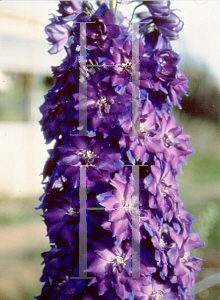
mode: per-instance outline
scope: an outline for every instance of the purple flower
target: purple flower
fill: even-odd
[[[89,265],[87,272],[97,275],[100,279],[104,278],[105,276],[109,276],[113,275],[117,281],[119,278],[119,274],[123,272],[124,273],[125,272],[127,276],[131,273],[130,266],[131,265],[127,264],[127,263],[131,256],[131,250],[129,246],[125,252],[121,247],[114,248],[110,250],[105,246],[107,245],[98,244],[94,244],[94,250],[93,250],[96,254],[95,258],[92,261]]]
[[[69,98],[68,101],[63,102],[62,96],[59,97],[59,94],[54,93],[50,91],[46,97],[45,96],[46,101],[41,105],[40,110],[43,115],[42,119],[39,121],[42,126],[42,130],[44,131],[44,135],[48,143],[54,139],[58,140],[60,136],[72,131],[72,128],[77,128],[77,121],[72,118],[70,112],[74,113],[74,105],[75,99],[72,97]]]
[[[139,291],[143,284],[148,285],[151,283],[150,275],[155,272],[156,268],[155,268],[150,260],[146,251],[141,247],[140,271],[141,275],[145,276],[140,279],[132,279],[131,274],[131,248],[129,242],[125,242],[122,246],[121,244],[116,248],[114,247],[110,249],[106,248],[106,245],[98,243],[93,245],[93,250],[89,255],[91,262],[88,267],[87,272],[92,275],[96,275],[96,277],[90,281],[89,285],[98,285],[98,294],[103,295],[109,290],[114,289],[119,297],[119,299],[133,299],[135,292]]]
[[[102,81],[107,83],[111,83],[112,86],[117,93],[121,95],[125,93],[127,86],[131,83],[132,61],[132,45],[130,39],[126,39],[125,41],[121,40],[117,40],[117,42],[114,42],[114,46],[110,48],[110,52],[111,58],[106,58],[100,62],[103,66],[105,72]]]
[[[144,28],[145,35],[152,28],[153,24],[155,25],[157,30],[164,36],[170,39],[170,40],[174,40],[178,39],[178,35],[179,31],[181,31],[183,27],[183,23],[176,14],[172,12],[175,11],[170,9],[170,1],[168,0],[164,0],[160,1],[147,1],[143,3],[148,7],[150,14],[145,14],[145,19],[143,15],[141,17],[145,22],[147,21],[149,22],[146,27],[145,25]]]
[[[63,49],[64,49],[64,47],[68,45],[69,47],[69,38],[71,30],[71,29],[67,24],[63,23],[59,20],[59,18],[54,15],[53,14],[53,18],[49,19],[51,20],[51,24],[50,24],[45,27],[45,31],[48,36],[48,41],[53,44],[52,48],[49,51],[50,54],[55,54]]]
[[[171,40],[175,40],[178,39],[178,34],[182,29],[184,24],[183,23],[176,14],[174,14],[171,10],[168,16],[153,17],[153,21],[159,30],[162,34],[163,35],[167,37]]]
[[[82,10],[87,11],[92,11],[92,7],[85,2],[81,3],[81,2],[74,0],[69,1],[60,1],[58,12],[62,15],[56,16],[52,14],[53,17],[50,19],[51,23],[45,27],[45,31],[48,36],[48,41],[53,44],[52,48],[49,51],[50,54],[55,54],[60,51],[66,47],[70,46],[72,43],[73,25],[72,21],[75,21],[78,15]]]
[[[143,285],[140,292],[136,293],[137,299],[140,300],[176,300],[180,299],[178,294],[173,287],[174,286],[168,283],[169,282],[164,282],[155,278],[152,279],[152,284],[145,286]]]
[[[185,209],[179,197],[176,175],[181,171],[181,164],[186,162],[186,158],[193,150],[188,144],[189,137],[177,125],[175,118],[170,115],[173,105],[180,106],[181,94],[185,94],[187,80],[182,72],[178,71],[179,55],[172,50],[170,40],[177,39],[183,23],[170,7],[170,1],[144,1],[141,5],[148,8],[148,12],[138,14],[141,19],[140,37],[134,40],[126,18],[119,11],[116,18],[113,10],[104,3],[95,11],[89,1],[60,1],[58,10],[59,16],[52,15],[51,22],[45,29],[52,47],[49,53],[56,53],[65,48],[66,56],[61,65],[52,68],[55,84],[45,97],[45,103],[39,108],[43,115],[40,123],[47,143],[55,139],[54,148],[48,151],[49,155],[43,171],[44,194],[40,198],[44,220],[51,245],[51,250],[43,254],[45,267],[41,279],[44,283],[41,295],[35,298],[39,300],[109,300],[168,300],[193,299],[190,289],[194,286],[196,277],[195,272],[200,270],[199,259],[191,255],[189,251],[204,246],[198,235],[191,230],[193,218]],[[88,264],[83,270],[93,279],[74,279],[81,274],[79,258],[82,253]],[[80,51],[84,41],[86,45],[86,74],[80,68]],[[87,238],[87,254],[81,247],[79,233],[83,231]],[[139,101],[135,110],[132,104],[133,88],[139,89]],[[139,192],[132,171],[132,165],[139,165]],[[79,202],[83,190],[81,185],[86,186],[86,208]],[[88,82],[79,92],[80,70]],[[134,270],[136,265],[140,266],[140,275],[137,279]],[[86,130],[87,136],[79,136],[81,127]],[[88,209],[87,215],[83,216],[81,210]],[[137,242],[140,246],[137,253],[134,247]],[[83,30],[79,22],[87,22]],[[134,127],[138,135],[132,135]],[[83,179],[81,170],[86,171]]]
[[[181,99],[180,94],[181,93],[185,94],[185,90],[182,89],[186,87],[183,80],[183,76],[180,77],[180,73],[178,70],[177,65],[179,60],[179,56],[174,52],[170,49],[163,47],[159,49],[155,49],[151,55],[151,57],[147,56],[140,56],[140,83],[141,99],[145,100],[146,96],[150,100],[155,107],[154,101],[156,102],[158,107],[160,108],[163,101],[165,100],[168,106],[171,107],[174,105],[178,105],[178,100]],[[152,96],[153,94],[156,100],[152,101]],[[164,111],[164,108],[161,109]],[[148,93],[145,92],[148,91]]]
[[[94,132],[98,131],[106,138],[110,133],[113,128],[118,125],[119,121],[127,112],[131,110],[131,96],[128,94],[119,95],[115,93],[113,89],[109,87],[106,90],[97,86],[88,83],[87,90],[87,118],[88,128],[90,127]],[[78,103],[75,105],[75,109],[78,110],[80,105]],[[76,97],[77,101],[79,101],[78,94]],[[75,116],[78,118],[78,115]],[[86,113],[85,116],[86,119]]]
[[[160,152],[160,141],[158,135],[158,126],[159,128],[156,112],[154,108],[150,102],[146,101],[143,106],[142,111],[139,117],[139,122],[138,127],[139,125],[139,136],[134,136],[130,135],[129,137],[123,135],[120,141],[120,146],[124,148],[130,148],[127,150],[127,154],[130,159],[130,162],[133,163],[133,160],[140,161],[144,164],[148,161],[149,157],[149,152],[154,153]],[[126,127],[126,131],[128,134],[131,130],[131,120],[130,123],[130,128]]]
[[[120,34],[121,31],[119,26],[114,24],[115,23],[113,10],[108,8],[106,4],[102,4],[99,8],[91,18],[91,22],[97,22],[101,24],[89,24],[88,29],[88,36],[92,38],[91,44],[97,45],[96,44],[100,45],[99,44],[99,38],[103,35],[102,40],[105,40],[108,36],[108,38],[113,39],[117,38]],[[90,41],[88,41],[88,44],[90,44]]]
[[[154,88],[154,82],[153,78],[156,74],[158,70],[158,63],[156,59],[154,59],[144,56],[140,56],[140,88],[144,89],[149,88],[155,89]]]
[[[75,15],[80,12],[82,8],[82,4],[81,1],[73,0],[69,0],[71,1],[61,1],[58,6],[59,7],[58,11],[62,16],[62,18],[64,18],[71,15]]]
[[[52,195],[51,194],[50,203],[47,207],[48,209],[44,212],[43,216],[45,220],[45,224],[47,225],[47,234],[50,238],[50,242],[59,244],[64,242],[70,245],[75,246],[78,240],[77,235],[78,231],[79,213],[79,194],[72,195],[68,192],[64,190],[60,191],[62,192],[57,192]]]
[[[84,288],[86,283],[85,280],[74,280],[70,278],[76,276],[77,276],[77,259],[74,259],[78,252],[75,252],[71,249],[58,249],[54,246],[52,246],[50,251],[43,253],[42,256],[44,260],[45,265],[41,279],[42,282],[45,282],[42,292],[41,296],[36,297],[36,299],[46,300],[49,299],[61,299],[59,296],[62,292],[62,299],[66,300],[67,300],[70,295],[74,296],[79,294]]]
[[[188,288],[189,290],[194,286],[194,282],[196,277],[193,271],[200,271],[200,267],[197,262],[198,260],[203,261],[202,259],[197,258],[190,255],[190,251],[194,249],[199,248],[204,246],[203,242],[199,241],[199,235],[195,233],[188,233],[185,229],[182,236],[178,235],[173,229],[170,229],[170,234],[172,238],[176,243],[174,247],[168,251],[169,263],[174,267],[174,271],[171,277],[171,282],[180,284],[184,288]]]
[[[185,89],[188,88],[188,81],[184,74],[182,72],[178,71],[177,71],[175,79],[170,82],[169,89],[169,95],[171,102],[173,105],[177,105],[180,109],[181,107],[179,100],[181,100],[181,98],[180,94],[186,95],[186,93]]]
[[[161,81],[166,81],[166,82],[171,80],[174,79],[177,71],[177,65],[180,59],[178,55],[173,51],[169,49],[164,49],[157,51],[155,54],[155,58],[159,65],[158,72],[156,75]]]
[[[165,94],[168,94],[167,90],[167,86],[175,79],[177,71],[177,65],[179,60],[179,56],[174,52],[170,49],[163,48],[154,52],[151,58],[145,57],[146,56],[140,57],[140,84],[141,90],[145,89],[149,89],[152,91],[160,91]]]
[[[130,238],[132,225],[134,226],[134,221],[136,221],[136,225],[135,229],[137,230],[137,237],[139,232],[139,209],[132,201],[133,187],[133,176],[130,177],[128,181],[125,176],[119,174],[115,174],[114,179],[109,182],[114,188],[114,192],[111,191],[97,195],[97,199],[102,207],[103,205],[108,213],[109,211],[108,221],[104,222],[102,225],[104,229],[111,230],[112,236],[116,238],[117,243],[121,243],[121,241]],[[131,217],[134,217],[132,222]],[[135,238],[135,236],[132,237]]]
[[[170,1],[168,0],[163,0],[159,2],[157,1],[149,1],[151,2],[144,3],[148,8],[150,12],[153,16],[167,16],[169,14],[170,8]]]
[[[64,145],[57,147],[60,154],[60,158],[58,161],[58,165],[60,170],[68,180],[70,185],[75,189],[79,184],[79,169],[80,165],[86,165],[88,171],[87,172],[88,179],[91,181],[95,181],[100,179],[109,180],[109,173],[114,172],[123,167],[123,163],[120,159],[121,155],[116,147],[112,147],[110,139],[102,139],[96,140],[95,138],[83,137],[78,136],[77,138],[72,136],[67,139],[63,144]]]
[[[102,295],[106,292],[111,288],[115,289],[118,296],[123,299],[131,293],[131,289],[126,288],[126,284],[127,280],[123,277],[129,277],[131,274],[131,267],[130,263],[131,253],[131,249],[129,245],[124,249],[120,246],[116,248],[109,249],[104,245],[99,243],[93,245],[93,253],[94,253],[92,261],[86,271],[90,274],[97,276],[90,281],[90,285],[98,284],[98,294]]]
[[[166,162],[170,163],[172,170],[175,174],[181,171],[181,163],[186,164],[186,156],[193,152],[193,150],[187,143],[190,137],[182,132],[182,128],[178,127],[176,121],[174,117],[165,113],[160,117],[161,131],[161,153],[156,154],[160,159],[164,158]]]
[[[178,184],[170,168],[170,164],[165,162],[161,162],[160,160],[156,159],[155,164],[151,166],[151,174],[144,179],[145,186],[151,194],[149,200],[149,206],[154,209],[158,209],[162,212],[165,221],[170,221],[177,210],[177,204],[180,200],[178,192],[179,188]]]

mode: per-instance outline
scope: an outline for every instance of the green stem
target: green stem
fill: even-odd
[[[110,0],[110,7],[113,8],[115,15],[115,25],[117,22],[117,7],[118,3],[117,0]]]
[[[116,0],[110,0],[110,7],[114,9],[115,9],[115,6]]]
[[[143,3],[142,3],[138,5],[134,8],[131,19],[129,23],[128,30],[129,30],[134,16],[134,14],[137,8],[143,5]]]
[[[118,4],[118,0],[116,0],[115,13],[115,24],[117,24],[117,10]]]

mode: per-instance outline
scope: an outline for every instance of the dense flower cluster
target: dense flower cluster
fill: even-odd
[[[194,271],[199,271],[198,258],[191,255],[189,251],[203,246],[198,235],[191,230],[193,218],[184,208],[179,196],[176,176],[181,170],[181,165],[186,163],[186,156],[194,151],[187,143],[189,138],[177,124],[171,113],[173,105],[180,106],[181,94],[185,94],[187,79],[178,69],[179,55],[172,50],[170,40],[176,39],[183,24],[170,8],[170,1],[143,1],[143,7],[149,10],[140,16],[140,36],[135,39],[127,26],[128,20],[118,11],[116,23],[114,11],[104,3],[96,11],[88,1],[60,1],[58,12],[59,16],[52,15],[51,24],[46,27],[47,39],[52,43],[51,54],[65,49],[67,55],[62,64],[52,69],[56,83],[45,97],[45,101],[40,110],[43,116],[40,122],[47,143],[55,140],[54,148],[48,151],[49,156],[43,171],[44,193],[40,199],[51,247],[50,251],[42,254],[45,265],[41,279],[44,284],[41,295],[35,298],[39,300],[71,300],[75,299],[88,300],[108,299],[151,300],[190,300],[194,298],[190,291],[194,285],[196,276]],[[135,68],[132,62],[137,54],[139,58],[138,70],[139,74],[139,116],[132,121],[132,108]],[[85,277],[81,276],[79,258],[81,254],[79,234],[83,229],[87,240],[87,252],[83,254],[87,261],[87,267],[84,271]],[[87,125],[87,136],[80,136],[80,103],[82,96],[86,98],[86,109],[81,116]],[[87,59],[87,71],[80,70],[80,42],[86,39]],[[133,276],[134,265],[132,249],[135,240],[139,245],[139,277]],[[81,187],[83,179],[87,186],[87,204],[80,203]],[[135,192],[135,177],[132,170],[134,166],[139,168],[139,192]],[[79,78],[83,73],[86,79],[86,93],[79,90]],[[86,32],[79,31],[81,22],[87,22]],[[80,174],[83,165],[86,170],[86,177],[82,178]],[[86,205],[87,215],[82,216],[82,205]],[[87,218],[87,227],[81,222]],[[134,128],[138,129],[136,134],[132,134]]]

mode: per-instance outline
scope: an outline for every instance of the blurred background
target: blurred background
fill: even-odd
[[[65,53],[50,56],[47,51],[50,47],[47,42],[44,28],[49,22],[49,14],[56,12],[58,1],[0,1],[0,3],[0,160],[0,300],[28,300],[39,294],[42,286],[39,280],[43,268],[41,252],[50,250],[44,224],[40,216],[41,211],[33,209],[39,205],[38,197],[43,193],[41,182],[41,174],[47,155],[47,150],[54,145],[45,145],[42,132],[38,123],[41,117],[38,108],[44,101],[43,96],[53,84],[50,68],[51,65],[59,65]],[[178,175],[181,199],[185,204],[185,208],[197,218],[192,227],[194,231],[199,232],[201,240],[206,242],[204,249],[194,250],[193,255],[203,257],[206,261],[201,264],[202,270],[198,275],[196,286],[192,291],[196,296],[196,300],[209,299],[220,300],[220,168],[220,29],[219,19],[220,4],[218,0],[177,0],[171,2],[171,7],[180,9],[178,14],[185,24],[184,28],[180,34],[180,39],[172,43],[174,50],[181,55],[180,70],[184,72],[189,80],[188,97],[183,97],[182,104],[183,110],[173,109],[179,125],[184,127],[184,132],[191,135],[190,145],[195,149],[195,153],[189,156],[187,165],[183,167],[184,174]],[[130,16],[135,3],[128,5],[121,5],[118,9],[123,11],[125,15]]]

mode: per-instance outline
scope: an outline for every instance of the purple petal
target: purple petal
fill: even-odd
[[[125,229],[126,231],[129,225],[129,221],[126,219],[122,220],[120,220],[116,222],[113,222],[111,226],[113,234],[115,234],[112,236],[115,236],[125,231]]]
[[[97,258],[93,260],[92,263],[91,263],[86,271],[95,275],[101,278],[103,278],[107,273],[108,275],[108,262],[100,258]]]
[[[119,221],[121,219],[125,216],[125,212],[122,206],[121,208],[119,207],[118,209],[114,210],[112,210],[109,214],[109,221],[111,222],[115,221]]]

